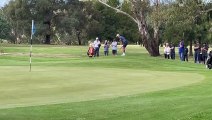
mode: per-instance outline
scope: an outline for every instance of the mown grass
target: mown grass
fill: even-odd
[[[194,81],[200,78],[195,76],[196,74],[202,76],[204,80],[189,85],[168,89],[159,89],[155,91],[144,92],[142,91],[129,94],[125,94],[114,96],[91,99],[87,99],[76,101],[72,101],[71,94],[67,93],[64,96],[69,98],[65,101],[57,103],[45,102],[45,105],[38,105],[34,104],[33,106],[13,107],[4,108],[0,106],[0,120],[103,120],[101,119],[110,120],[204,120],[210,120],[212,117],[212,105],[211,101],[212,97],[212,78],[210,70],[206,70],[204,66],[200,64],[194,64],[192,60],[189,62],[182,62],[178,60],[164,60],[163,57],[151,57],[146,53],[145,49],[138,46],[128,46],[127,56],[123,57],[119,56],[101,56],[98,58],[93,58],[89,59],[86,55],[87,47],[81,46],[74,46],[69,47],[65,46],[43,46],[37,45],[33,47],[32,68],[32,73],[29,73],[29,46],[25,45],[18,46],[9,46],[3,47],[5,55],[0,55],[0,77],[3,85],[8,78],[8,89],[12,83],[17,80],[18,77],[29,77],[29,74],[34,74],[33,78],[39,78],[42,84],[42,78],[45,78],[45,74],[35,73],[40,70],[48,73],[47,78],[50,78],[49,82],[51,83],[51,76],[60,77],[54,74],[59,71],[59,73],[66,70],[80,69],[78,73],[80,77],[75,79],[83,79],[83,74],[80,70],[85,71],[94,70],[95,72],[89,76],[90,75],[84,75],[85,79],[89,79],[94,80],[96,75],[98,79],[105,78],[109,78],[103,80],[110,80],[114,78],[120,82],[124,80],[128,81],[126,85],[114,84],[118,86],[112,87],[112,89],[117,89],[117,87],[123,86],[124,88],[118,90],[122,93],[127,91],[123,89],[128,89],[133,91],[134,86],[129,88],[130,80],[129,74],[133,76],[133,79],[145,79],[141,75],[148,74],[150,79],[152,73],[155,80],[160,79],[166,81],[173,80],[177,75],[177,80],[181,80],[182,84],[187,81]],[[9,98],[1,98],[0,101],[7,100],[22,102],[21,98],[17,97],[22,94],[18,92],[16,98],[15,95],[7,96]],[[89,89],[94,89],[93,93],[100,91],[100,94],[105,92],[101,91],[102,85],[110,84],[114,81],[104,82],[98,86],[93,86]],[[129,71],[128,77],[125,79],[124,75],[119,75],[124,71]],[[3,89],[7,89],[6,85],[0,89],[2,94],[6,93]],[[157,88],[170,86],[170,84],[161,86],[159,83]],[[43,98],[35,98],[42,103]],[[69,75],[68,72],[60,75],[62,76]],[[22,88],[29,89],[29,86],[22,86]],[[106,93],[111,92],[110,89],[106,89]],[[84,96],[93,97],[89,94],[83,95]],[[133,71],[134,71],[138,74],[132,75]],[[60,85],[66,81],[62,81],[62,83],[55,83]],[[107,73],[105,69],[111,70]],[[96,79],[93,84],[98,83]],[[34,83],[29,82],[32,87]],[[110,74],[111,74],[117,77],[111,77]],[[62,90],[61,94],[66,91]],[[52,76],[50,70],[53,71]],[[71,83],[67,83],[68,87]],[[12,78],[13,81],[9,82]],[[55,96],[59,95],[58,92]],[[88,71],[86,74],[90,74]],[[152,85],[147,87],[153,87]]]

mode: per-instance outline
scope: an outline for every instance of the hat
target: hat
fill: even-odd
[[[116,37],[119,37],[121,35],[117,34]]]
[[[98,36],[97,38],[96,36],[96,40],[99,40]]]

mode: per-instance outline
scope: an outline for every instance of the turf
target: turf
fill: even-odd
[[[25,45],[13,46],[7,46],[3,48],[5,53],[0,55],[0,120],[90,120],[97,120],[101,119],[114,120],[139,120],[137,119],[152,120],[190,119],[194,120],[203,119],[208,119],[212,118],[212,103],[211,105],[212,92],[211,71],[205,69],[203,65],[199,64],[193,64],[192,60],[189,62],[182,62],[178,60],[165,60],[161,57],[150,57],[142,47],[136,46],[128,46],[127,52],[127,56],[123,57],[119,56],[113,56],[94,58],[89,59],[86,55],[87,47],[81,46],[40,46],[38,45],[33,47],[32,64],[32,72],[29,72],[29,47]]]

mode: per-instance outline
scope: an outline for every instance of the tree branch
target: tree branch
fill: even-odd
[[[211,11],[212,11],[212,9],[208,9],[204,11],[200,11],[200,13],[207,13]]]
[[[138,21],[133,17],[129,14],[116,8],[109,5],[101,0],[98,0],[100,3],[114,10],[118,13],[124,14],[125,15],[132,19],[137,25]]]
[[[207,14],[209,12],[212,11],[212,8],[207,10],[206,11]]]

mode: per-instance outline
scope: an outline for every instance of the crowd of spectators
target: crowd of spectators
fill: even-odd
[[[208,44],[205,43],[201,44],[197,41],[196,40],[193,47],[194,57],[194,63],[197,63],[206,64],[206,62],[209,56],[209,48]],[[179,59],[182,61],[188,61],[188,55],[189,51],[187,46],[185,45],[183,40],[180,40],[179,44],[178,45]],[[175,45],[174,47],[173,43],[165,43],[164,51],[164,55],[165,59],[173,59],[174,61],[175,57]]]

